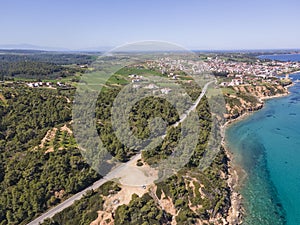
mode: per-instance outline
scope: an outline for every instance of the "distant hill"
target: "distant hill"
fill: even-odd
[[[9,49],[26,50],[35,50],[52,51],[70,51],[70,49],[65,48],[53,47],[49,47],[39,46],[28,44],[10,44],[6,45],[0,45],[0,49]]]
[[[6,44],[0,44],[0,50],[25,50],[44,51],[53,51],[72,52],[99,52],[108,51],[112,49],[114,47],[106,46],[90,47],[84,48],[74,49],[55,47],[50,47],[40,46],[29,44],[10,44],[4,45]]]

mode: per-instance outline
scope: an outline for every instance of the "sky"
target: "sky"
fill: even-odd
[[[101,47],[113,47],[124,44],[138,41],[151,40],[165,41],[177,44],[189,49],[210,50],[255,49],[273,49],[300,48],[300,12],[300,0],[253,0],[249,1],[237,0],[139,0],[28,0],[0,0],[0,45],[7,45],[30,44],[38,46],[61,48],[66,48],[74,50]]]

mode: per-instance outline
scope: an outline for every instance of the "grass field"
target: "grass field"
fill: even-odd
[[[118,75],[120,75],[128,77],[128,75],[133,74],[145,76],[153,75],[156,76],[162,76],[162,74],[160,72],[152,70],[145,68],[128,67],[123,67],[125,68],[122,68],[118,71],[115,73]]]

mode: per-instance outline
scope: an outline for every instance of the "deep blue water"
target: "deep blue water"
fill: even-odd
[[[297,84],[289,89],[291,94],[286,97],[268,100],[263,109],[250,116],[246,119],[236,123],[229,127],[226,132],[226,136],[227,144],[230,150],[234,155],[234,162],[244,170],[246,175],[240,191],[244,198],[243,202],[246,210],[245,224],[254,225],[273,225],[277,224],[300,225],[300,83],[295,83]],[[295,80],[300,78],[300,74],[296,74],[291,77]]]
[[[258,58],[263,59],[279,60],[282,61],[300,61],[300,54],[278,54],[276,55],[264,55],[258,56]]]

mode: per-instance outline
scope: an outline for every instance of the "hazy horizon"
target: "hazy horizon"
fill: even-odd
[[[169,42],[183,46],[188,49],[219,50],[278,49],[295,49],[300,48],[300,31],[296,28],[300,19],[298,11],[300,2],[295,0],[282,1],[274,0],[243,2],[235,0],[225,1],[197,1],[191,0],[183,2],[167,0],[162,2],[157,0],[147,2],[134,0],[127,2],[118,0],[106,1],[89,0],[84,2],[64,1],[24,1],[17,0],[1,2],[0,19],[5,22],[0,23],[0,27],[3,32],[0,38],[0,45],[31,45],[57,49],[80,50],[102,47],[113,47],[142,40],[155,40]]]
[[[115,48],[115,46],[104,46],[96,47],[98,46],[93,47],[76,49],[72,49],[64,47],[56,47],[42,46],[38,46],[31,44],[16,44],[12,45],[0,44],[0,50],[9,50],[13,51],[14,50],[43,51],[47,51],[52,52],[50,51],[61,52],[102,52],[109,51]],[[275,48],[253,49],[246,49],[248,48],[240,49],[204,49],[192,48],[186,50],[190,51],[209,52],[270,52],[274,51],[281,52],[300,51],[300,47],[298,48]]]

